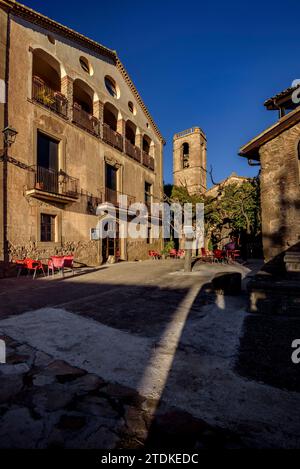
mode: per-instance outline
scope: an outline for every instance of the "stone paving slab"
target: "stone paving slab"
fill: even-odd
[[[185,446],[192,449],[234,447],[299,447],[300,435],[300,394],[249,379],[246,373],[243,377],[237,372],[236,363],[240,353],[240,343],[248,317],[245,296],[223,297],[212,292],[208,284],[219,266],[201,266],[200,270],[189,275],[182,273],[182,261],[151,262],[122,264],[73,278],[30,281],[21,279],[13,296],[13,282],[5,282],[6,290],[0,293],[0,333],[7,343],[8,363],[0,366],[0,447],[76,447],[83,448],[144,447],[151,448]],[[250,269],[241,268],[245,282]]]

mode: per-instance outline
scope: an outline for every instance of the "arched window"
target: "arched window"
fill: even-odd
[[[136,133],[136,125],[132,122],[129,120],[126,121],[125,132],[125,136],[128,141],[133,145],[135,145]]]
[[[183,169],[188,168],[189,166],[189,144],[186,142],[184,142],[182,146],[182,155]]]
[[[104,125],[108,127],[114,131],[117,131],[118,114],[118,110],[111,103],[107,102],[104,104],[103,118]]]
[[[143,138],[143,144],[142,142],[143,147],[144,148],[142,148],[145,153],[149,155],[150,154],[150,150],[151,140],[147,135],[144,135]]]
[[[93,90],[89,85],[80,79],[76,79],[73,84],[73,121],[74,123],[95,135],[99,136],[100,131],[99,122],[97,118],[93,116],[93,109],[94,101],[96,98],[95,92]]]

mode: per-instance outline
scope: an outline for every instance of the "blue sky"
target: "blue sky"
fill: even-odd
[[[208,141],[208,164],[213,166],[214,179],[218,181],[235,171],[240,175],[250,176],[257,174],[257,168],[249,168],[246,160],[238,156],[238,148],[277,119],[277,113],[265,110],[263,103],[265,99],[291,85],[293,80],[300,77],[300,4],[297,0],[274,1],[208,1],[132,0],[128,2],[123,0],[105,1],[87,0],[83,2],[54,0],[43,2],[35,0],[24,0],[25,4],[115,50],[124,64],[167,142],[164,153],[164,178],[167,183],[172,182],[172,134],[193,126],[199,126],[205,131]]]

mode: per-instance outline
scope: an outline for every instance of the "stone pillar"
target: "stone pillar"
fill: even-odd
[[[93,102],[93,115],[99,120],[100,132],[100,136],[102,139],[103,135],[103,122],[104,104],[102,101],[98,100]]]
[[[137,133],[136,136],[135,145],[142,150],[143,146],[143,135],[141,133]]]
[[[122,118],[120,118],[117,122],[117,132],[123,136],[123,151],[125,151],[125,131],[126,123],[124,119]]]
[[[68,110],[67,114],[68,118],[72,121],[73,117],[73,79],[66,75],[62,78],[61,83],[61,92],[68,100]]]

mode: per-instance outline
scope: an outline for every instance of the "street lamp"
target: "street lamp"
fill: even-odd
[[[3,223],[3,274],[5,277],[9,266],[9,252],[8,229],[8,159],[8,150],[12,145],[15,141],[18,132],[11,126],[7,125],[2,131],[4,140],[4,149],[2,157],[3,165],[3,173],[2,177],[3,183],[3,195],[2,199]]]
[[[12,127],[8,125],[8,126],[3,129],[2,132],[4,136],[4,147],[7,148],[11,146],[15,141],[18,133],[15,128]]]

